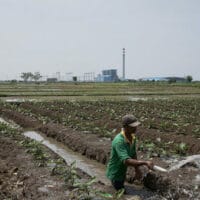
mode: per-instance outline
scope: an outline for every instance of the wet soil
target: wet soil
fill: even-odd
[[[78,200],[79,198],[75,196],[71,198],[72,191],[74,188],[66,184],[63,177],[60,173],[60,171],[52,170],[55,163],[60,157],[56,154],[44,146],[40,146],[45,155],[48,155],[48,160],[51,164],[50,163],[44,166],[40,166],[38,161],[29,153],[29,150],[21,145],[22,142],[29,139],[25,138],[22,134],[18,134],[23,130],[19,128],[19,133],[16,132],[14,135],[5,134],[4,131],[0,132],[0,200],[6,200],[10,199],[15,200],[28,200],[32,199],[49,200],[67,200],[65,199],[74,200]],[[91,187],[92,189],[112,194],[115,192],[111,186],[105,185],[99,182],[95,182]],[[77,168],[76,169],[77,176],[80,182],[88,182],[92,178],[85,173]],[[69,167],[63,160],[57,169],[68,169]],[[95,198],[92,200],[98,200]],[[99,200],[103,200],[103,198]]]
[[[97,160],[99,162],[106,164],[109,158],[111,141],[107,138],[103,138],[93,134],[86,134],[82,132],[76,131],[62,125],[53,123],[43,124],[39,121],[33,117],[25,116],[15,111],[7,109],[2,109],[2,115],[8,118],[13,120],[20,125],[25,128],[30,128],[39,131],[43,132],[46,136],[51,137],[61,142],[66,145],[73,150],[77,151],[91,159]],[[195,183],[195,179],[199,174],[199,168],[196,166],[191,164],[191,166],[185,166],[177,170],[166,174],[162,173],[153,172],[148,174],[144,180],[144,184],[149,188],[162,194],[168,199],[198,199],[200,190],[199,183]],[[163,141],[168,142],[173,140],[177,142],[186,142],[191,145],[189,146],[190,154],[196,154],[200,153],[200,143],[198,139],[188,136],[185,137],[174,134],[163,135],[154,131],[141,128],[139,131],[142,133],[139,139],[150,138],[159,138]],[[158,157],[153,158],[154,163],[160,166],[165,167],[169,167],[169,162]],[[133,170],[129,170],[127,177],[127,180],[133,174]],[[139,152],[139,158],[145,158],[145,155],[141,152]]]
[[[50,175],[49,169],[44,167],[38,167],[33,159],[31,155],[26,153],[24,148],[17,145],[13,139],[6,137],[0,136],[0,164],[1,162],[0,169],[0,199],[14,199],[18,200],[25,199],[42,199],[40,200],[49,199],[66,199],[65,190],[63,186],[63,182],[56,177]]]

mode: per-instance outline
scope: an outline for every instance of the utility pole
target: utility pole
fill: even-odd
[[[122,55],[123,63],[123,70],[122,68],[123,72],[123,80],[125,80],[125,48],[123,48],[122,51],[123,51]]]

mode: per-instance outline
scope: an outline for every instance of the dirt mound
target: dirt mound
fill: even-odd
[[[154,141],[156,142],[155,143],[163,142],[164,143],[168,143],[168,148],[174,148],[174,144],[178,144],[182,143],[187,144],[187,153],[190,154],[199,154],[200,152],[200,144],[199,139],[195,138],[194,136],[184,135],[179,135],[172,133],[166,133],[158,132],[157,130],[149,129],[145,129],[141,127],[140,127],[139,131],[140,131],[139,137],[141,141],[145,140],[149,140]],[[159,139],[159,141],[157,141],[155,140]]]

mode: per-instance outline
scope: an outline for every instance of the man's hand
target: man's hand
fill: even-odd
[[[146,161],[146,166],[150,169],[152,170],[154,165],[152,161]]]

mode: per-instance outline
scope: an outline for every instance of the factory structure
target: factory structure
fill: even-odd
[[[68,81],[74,81],[74,80],[82,82],[116,82],[120,81],[120,79],[117,73],[117,69],[104,69],[106,70],[102,70],[102,73],[97,75],[96,78],[94,72],[86,73],[85,72],[83,77],[79,77],[71,76],[71,78],[68,77]],[[125,48],[123,48],[122,51],[122,77],[121,79],[122,81],[126,80],[125,73]],[[49,80],[55,82],[55,81],[59,81],[61,80],[61,76],[59,72],[57,72],[55,77],[48,79],[47,81]],[[71,73],[70,73],[71,75],[73,74]],[[66,79],[65,80],[66,82]]]
[[[106,69],[108,70],[103,70],[101,75],[100,73],[96,78],[96,81],[99,82],[116,82],[120,80],[120,78],[119,78],[117,73],[117,69]],[[122,51],[122,76],[121,80],[124,81],[126,79],[125,74],[125,48],[123,48]]]
[[[63,75],[61,72],[57,71],[58,72],[51,74],[53,75],[39,75],[41,76],[39,81],[44,81],[53,83],[58,82],[113,82],[124,81],[126,80],[125,75],[125,48],[123,48],[122,51],[122,74],[119,79],[119,77],[117,73],[117,69],[108,67],[104,67],[104,70],[101,71],[101,74],[99,74],[96,76],[94,72],[86,72],[81,76],[79,76],[73,75],[73,72],[65,72]],[[31,77],[29,77],[30,79],[31,82]]]
[[[119,78],[117,74],[117,70],[115,69],[107,69],[109,70],[104,70],[103,69],[102,74],[98,74],[98,76],[96,78],[96,82],[115,82],[119,81]]]
[[[86,72],[82,74],[84,75],[79,76],[73,75],[73,72],[65,72],[64,74],[60,74],[62,73],[58,71],[57,72],[52,74],[53,75],[42,75],[38,72],[35,72],[35,74],[34,74],[30,72],[24,72],[19,75],[19,80],[20,78],[27,82],[49,82],[53,83],[58,82],[110,82],[127,81],[131,82],[140,81],[146,82],[150,81],[154,82],[156,81],[173,83],[171,82],[187,82],[189,79],[190,83],[192,81],[192,77],[188,76],[189,77],[178,77],[174,76],[170,77],[147,77],[141,78],[137,80],[133,79],[127,79],[126,76],[125,59],[126,49],[122,47],[122,54],[121,73],[120,77],[118,76],[117,69],[113,68],[109,69],[111,67],[104,67],[104,70],[100,71],[102,72],[96,76],[94,72]],[[13,79],[13,81],[18,81],[17,79]],[[33,75],[37,74],[37,77]]]

